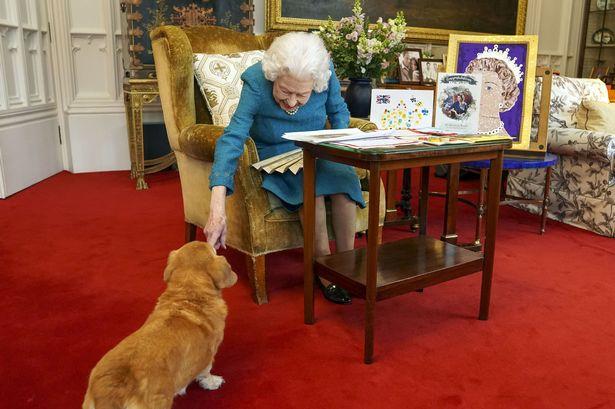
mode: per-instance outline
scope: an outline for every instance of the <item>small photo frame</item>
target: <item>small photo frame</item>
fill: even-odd
[[[590,77],[591,78],[599,79],[603,79],[607,77],[609,73],[609,66],[593,66],[591,70]]]
[[[400,84],[421,84],[421,70],[420,63],[421,55],[421,50],[417,48],[407,48],[400,53],[398,57],[399,73],[399,80]]]
[[[422,84],[427,85],[435,85],[437,81],[438,76],[438,72],[442,72],[444,65],[443,59],[421,59],[420,61]]]

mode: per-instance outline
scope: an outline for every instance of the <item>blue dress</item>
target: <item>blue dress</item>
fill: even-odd
[[[349,112],[340,93],[340,85],[331,65],[330,69],[332,73],[327,90],[319,93],[313,91],[307,103],[298,110],[295,115],[289,115],[277,104],[273,97],[272,83],[266,79],[260,62],[248,68],[241,77],[243,86],[239,103],[230,123],[225,129],[223,135],[217,140],[212,171],[210,175],[210,187],[222,185],[227,187],[227,194],[232,194],[234,187],[234,176],[239,158],[243,152],[246,139],[251,136],[256,145],[260,161],[297,148],[294,142],[283,139],[281,135],[287,132],[319,130],[324,129],[327,116],[333,129],[347,128],[349,124]],[[358,178],[354,169],[349,166],[318,159],[316,165],[316,192],[317,196],[343,193],[362,207],[365,207]],[[303,204],[303,173],[301,170],[296,176],[290,172],[269,174],[264,174],[262,187],[279,198],[288,210],[295,210]]]

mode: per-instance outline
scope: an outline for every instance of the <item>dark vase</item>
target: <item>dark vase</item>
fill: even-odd
[[[372,81],[370,78],[350,78],[350,83],[347,88],[345,95],[345,100],[352,117],[363,118],[369,118],[371,101]]]

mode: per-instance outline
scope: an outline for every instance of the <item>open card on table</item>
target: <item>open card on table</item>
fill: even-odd
[[[460,134],[476,134],[478,130],[480,104],[482,88],[481,74],[439,73],[436,94],[436,98],[435,127],[441,130],[453,132]]]
[[[411,90],[373,89],[372,92],[370,116],[370,121],[376,124],[379,129],[406,129],[426,127],[432,126],[433,120],[433,91],[429,90]]]

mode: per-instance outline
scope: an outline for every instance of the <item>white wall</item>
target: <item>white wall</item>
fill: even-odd
[[[57,114],[50,56],[50,45],[45,0],[0,0],[0,198],[4,198],[62,170],[62,164],[60,157]]]
[[[526,34],[539,34],[538,59],[538,65],[545,65],[564,75],[574,77],[577,73],[578,56],[581,37],[582,22],[583,16],[584,0],[528,0],[528,12],[526,24]]]

